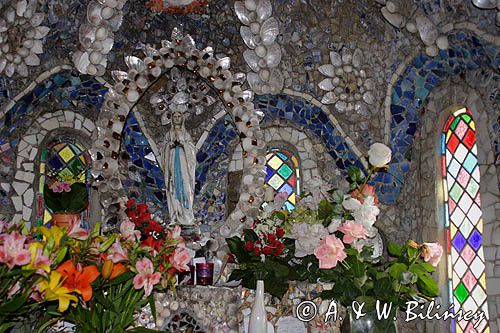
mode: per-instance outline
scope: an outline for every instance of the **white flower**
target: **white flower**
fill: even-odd
[[[376,233],[376,228],[372,226],[376,221],[377,217],[380,212],[379,208],[374,204],[374,198],[371,196],[366,196],[362,205],[357,209],[353,211],[353,216],[356,222],[362,224],[368,232],[369,237],[373,237]]]
[[[312,255],[314,251],[319,245],[320,241],[329,235],[328,230],[320,224],[316,224],[310,225],[306,223],[302,222],[293,225],[291,234],[289,238],[295,239],[295,256],[300,258],[308,255]]]
[[[331,235],[332,234],[337,231],[342,221],[341,219],[332,219],[332,220],[329,226],[328,227],[328,231]]]
[[[344,208],[350,211],[354,211],[360,208],[361,206],[361,202],[358,200],[350,196],[346,195],[342,204]]]
[[[392,157],[392,153],[390,148],[385,145],[381,143],[376,143],[372,144],[368,152],[369,160],[370,164],[376,167],[380,168],[385,166],[390,163]]]

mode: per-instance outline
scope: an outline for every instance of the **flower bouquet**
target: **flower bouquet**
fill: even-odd
[[[178,230],[167,230],[168,235],[155,249],[140,241],[141,236],[131,221],[124,221],[120,227],[120,233],[106,236],[100,234],[99,224],[90,232],[79,227],[74,219],[68,227],[37,227],[29,232],[22,224],[8,227],[3,224],[0,236],[0,280],[2,287],[0,291],[0,332],[9,328],[26,313],[38,309],[45,315],[40,319],[39,332],[61,320],[75,324],[79,332],[122,332],[132,328],[135,318],[135,313],[148,302],[154,308],[152,290],[173,290],[175,283],[175,272],[188,270],[187,264],[190,259],[186,253]]]
[[[374,311],[377,301],[394,304],[393,309],[406,307],[406,302],[410,300],[424,301],[438,296],[439,290],[431,274],[439,261],[442,251],[441,245],[425,243],[421,246],[411,240],[402,246],[390,243],[388,247],[389,257],[385,257],[377,246],[378,230],[374,225],[380,212],[379,203],[374,187],[368,183],[375,172],[384,171],[391,159],[391,150],[383,144],[373,144],[368,154],[371,167],[366,177],[359,168],[349,168],[348,173],[349,188],[347,192],[324,185],[319,178],[309,182],[311,191],[300,199],[292,213],[282,209],[286,196],[281,194],[276,195],[273,203],[265,207],[252,230],[245,230],[241,237],[234,237],[227,240],[231,252],[239,265],[230,278],[234,280],[242,279],[242,285],[251,288],[255,285],[255,273],[271,279],[266,285],[266,291],[280,298],[286,290],[284,283],[295,280],[333,284],[333,289],[323,291],[319,296],[323,299],[334,299],[348,309],[354,301],[365,304],[364,311]],[[280,240],[284,245],[283,252],[262,255],[262,247],[269,238],[268,233],[274,233],[280,229]],[[391,326],[384,326],[379,332],[391,332]]]

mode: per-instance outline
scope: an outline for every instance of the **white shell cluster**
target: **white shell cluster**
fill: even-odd
[[[11,78],[15,72],[24,77],[28,76],[28,66],[37,66],[41,63],[38,55],[43,53],[43,45],[41,39],[47,35],[50,29],[41,25],[45,18],[45,13],[37,12],[38,4],[36,0],[19,0],[11,2],[0,9],[3,12],[0,18],[0,72]]]
[[[147,46],[144,50],[145,55],[143,59],[132,56],[126,57],[127,71],[113,73],[115,83],[106,96],[97,125],[97,137],[92,150],[93,166],[92,174],[101,193],[101,201],[110,214],[120,213],[108,207],[116,203],[124,203],[127,199],[119,178],[118,161],[122,132],[126,118],[131,109],[145,91],[162,73],[175,67],[182,67],[196,73],[215,86],[229,111],[232,115],[239,130],[244,152],[242,185],[240,190],[241,196],[236,207],[220,230],[221,238],[237,233],[251,222],[258,212],[263,196],[260,190],[265,178],[265,150],[266,144],[259,123],[263,115],[254,109],[252,92],[241,90],[246,76],[241,73],[232,74],[230,70],[230,58],[215,59],[212,47],[201,50],[197,49],[193,40],[189,35],[183,36],[177,28],[172,33],[172,41],[163,41],[160,50]],[[110,183],[116,184],[113,188],[108,187]]]
[[[73,61],[78,71],[83,74],[88,74],[94,76],[102,76],[105,72],[107,64],[107,56],[114,44],[114,34],[121,26],[123,19],[122,8],[128,0],[91,0],[87,7],[87,23],[81,25],[79,31],[80,50],[75,52],[73,56]]]
[[[235,333],[239,332],[239,324],[241,319],[241,314],[239,311],[241,288],[233,288],[209,286],[178,286],[176,289],[176,294],[155,293],[155,306],[157,317],[156,324],[153,318],[149,305],[143,308],[136,321],[136,324],[151,329],[166,330],[169,323],[176,316],[183,313],[187,313],[192,316],[197,323],[207,332],[222,333]]]
[[[376,100],[374,94],[375,82],[373,78],[368,78],[365,69],[365,63],[363,53],[358,47],[354,51],[344,48],[339,52],[334,51],[330,52],[330,59],[331,63],[320,66],[318,70],[327,77],[318,84],[319,88],[327,92],[321,100],[322,104],[334,104],[336,108],[339,112],[346,112],[358,111],[365,106],[364,104],[371,105],[375,104]]]
[[[405,17],[400,13],[398,12],[399,6],[393,1],[386,1],[384,6],[381,9],[382,15],[390,24],[399,29],[405,27],[408,32],[413,33],[417,33],[422,41],[425,45],[425,52],[428,56],[433,57],[437,55],[440,50],[447,50],[449,46],[449,41],[444,31],[439,31],[438,26],[426,16],[420,13],[418,13],[412,17]]]
[[[234,5],[235,11],[239,19],[243,24],[240,29],[240,34],[248,48],[243,54],[246,63],[254,73],[248,73],[247,78],[249,85],[256,94],[277,94],[283,89],[284,79],[278,67],[281,61],[282,54],[280,45],[275,41],[279,33],[279,25],[277,20],[271,16],[272,12],[272,6],[270,0],[246,0],[244,1],[236,1]]]

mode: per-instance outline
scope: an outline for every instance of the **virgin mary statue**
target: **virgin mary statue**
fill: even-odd
[[[174,112],[172,116],[172,123],[171,128],[167,133],[165,139],[165,145],[161,157],[161,162],[163,167],[165,180],[167,202],[170,219],[170,224],[190,225],[194,225],[193,202],[194,198],[195,176],[196,150],[191,137],[184,127],[184,115],[180,112]]]

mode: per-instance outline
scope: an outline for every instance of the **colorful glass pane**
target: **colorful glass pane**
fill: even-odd
[[[443,159],[443,188],[445,192],[445,225],[447,229],[449,285],[449,302],[454,305],[455,312],[461,309],[465,311],[484,311],[486,319],[481,322],[475,330],[472,328],[475,323],[463,321],[452,321],[452,332],[473,332],[484,333],[489,332],[487,320],[489,318],[486,299],[484,252],[482,246],[482,233],[483,229],[479,196],[480,178],[478,168],[475,125],[469,111],[464,108],[457,111],[447,120],[442,137],[441,148]]]
[[[72,139],[60,139],[56,142],[51,144],[46,148],[43,149],[41,155],[39,189],[38,199],[40,203],[38,206],[37,217],[38,223],[43,224],[49,223],[52,217],[52,212],[46,208],[43,202],[43,193],[45,184],[50,185],[60,180],[70,178],[83,183],[87,182],[89,178],[89,172],[88,161],[90,161],[87,153],[81,145],[77,143]],[[84,211],[82,222],[86,224],[85,216],[89,213]]]
[[[286,193],[288,197],[283,207],[291,212],[295,208],[297,197],[300,193],[299,183],[300,175],[299,163],[297,157],[292,154],[289,150],[281,148],[271,148],[267,155],[267,166],[265,182],[265,187],[271,186],[277,193]]]

